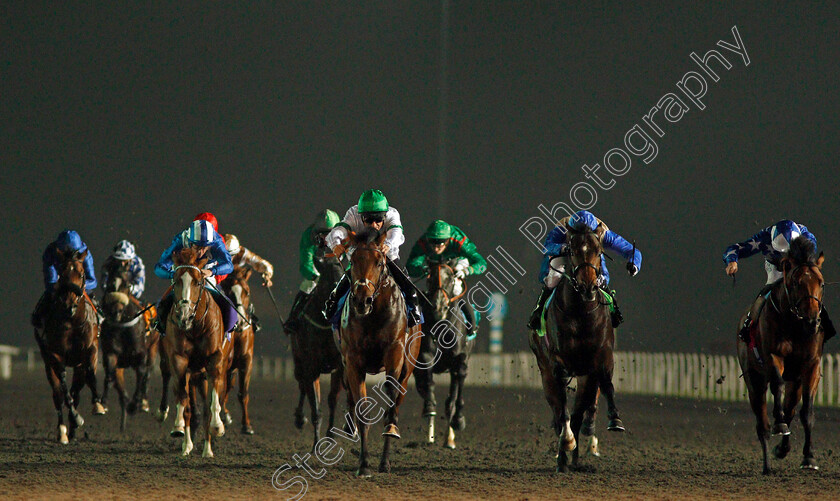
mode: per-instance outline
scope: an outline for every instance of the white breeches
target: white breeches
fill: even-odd
[[[314,279],[316,280],[312,280],[304,279],[301,283],[299,289],[302,293],[309,294],[316,288],[318,282],[318,278]]]
[[[766,284],[770,284],[775,282],[783,277],[783,273],[777,269],[774,265],[767,261],[765,261],[765,270],[767,274],[767,280]]]

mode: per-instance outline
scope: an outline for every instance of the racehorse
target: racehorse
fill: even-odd
[[[77,405],[81,388],[86,384],[92,392],[94,414],[104,414],[104,409],[100,403],[96,385],[97,341],[99,326],[96,310],[84,291],[85,281],[83,262],[87,255],[87,250],[82,253],[65,254],[56,250],[60,266],[59,277],[49,297],[42,328],[35,328],[35,337],[44,362],[46,374],[53,391],[53,400],[58,419],[58,442],[67,445],[75,436],[76,429],[84,424],[84,420],[77,410]],[[66,367],[74,368],[72,384],[68,391],[66,376]],[[63,404],[68,407],[69,431],[64,422],[62,412]]]
[[[233,420],[227,409],[228,396],[233,386],[234,376],[238,374],[239,388],[238,398],[242,409],[242,425],[241,430],[243,434],[252,435],[254,431],[251,425],[248,410],[250,381],[253,361],[254,345],[254,331],[252,326],[247,320],[251,306],[250,297],[250,289],[248,281],[252,273],[251,268],[236,267],[232,273],[223,281],[221,285],[224,292],[233,302],[239,315],[232,337],[232,359],[228,364],[226,389],[222,403],[224,419],[227,425],[232,424]]]
[[[429,265],[429,274],[427,278],[427,297],[431,303],[424,302],[424,324],[418,364],[414,371],[415,382],[418,392],[424,400],[423,417],[428,419],[428,443],[433,443],[435,439],[435,428],[436,404],[434,390],[434,375],[449,371],[450,379],[449,395],[445,405],[448,434],[444,447],[455,449],[455,432],[465,429],[463,387],[467,372],[467,362],[475,343],[463,318],[459,304],[466,292],[466,286],[457,296],[454,292],[457,280],[451,263],[434,263]]]
[[[541,374],[545,396],[553,411],[553,427],[560,438],[557,457],[557,472],[567,472],[569,460],[567,453],[572,450],[572,465],[577,466],[579,449],[577,445],[582,428],[586,436],[592,431],[599,391],[608,399],[608,430],[622,432],[624,427],[615,404],[612,377],[614,366],[613,352],[615,340],[609,309],[598,284],[601,273],[601,256],[603,248],[596,232],[576,232],[568,228],[568,274],[563,269],[563,277],[547,307],[544,336],[532,330],[529,343],[536,356]],[[578,378],[574,408],[570,418],[566,407],[567,389],[572,377]],[[589,449],[597,456],[597,449],[593,442]]]
[[[221,437],[226,430],[220,417],[221,409],[220,400],[225,392],[227,362],[230,358],[231,343],[225,340],[222,312],[209,291],[205,286],[206,279],[202,271],[208,258],[198,258],[197,252],[191,248],[185,248],[173,256],[174,269],[173,284],[174,303],[166,322],[166,334],[163,338],[164,352],[168,355],[170,368],[176,379],[174,394],[176,402],[176,421],[170,435],[174,437],[184,437],[182,444],[182,455],[189,455],[193,448],[190,428],[193,424],[193,406],[190,391],[191,378],[206,378],[207,384],[196,384],[204,399],[205,439],[202,457],[213,457],[210,437]]]
[[[368,426],[384,416],[384,447],[378,471],[390,473],[390,448],[392,440],[401,438],[397,427],[399,408],[407,391],[406,387],[419,353],[421,332],[420,326],[407,327],[406,307],[404,298],[388,270],[386,253],[381,249],[386,235],[371,228],[349,237],[350,247],[354,248],[351,258],[351,288],[343,309],[339,335],[345,370],[345,380],[348,391],[348,408],[353,410],[353,421],[362,438],[357,476],[370,477],[368,442]],[[367,397],[365,382],[366,373],[377,374],[385,371],[386,381],[374,388],[374,392],[384,399],[387,410],[376,409],[378,401]]]
[[[752,342],[748,344],[739,339],[737,345],[740,364],[748,390],[751,407],[756,417],[756,430],[763,454],[763,474],[769,474],[767,443],[769,435],[782,435],[782,441],[773,451],[777,458],[784,458],[790,450],[790,425],[795,414],[796,407],[801,399],[800,420],[804,429],[804,441],[802,469],[818,470],[811,446],[811,434],[814,421],[813,404],[820,378],[820,368],[825,334],[820,324],[820,315],[823,305],[824,282],[821,270],[824,259],[822,251],[817,257],[814,244],[804,236],[793,241],[787,254],[779,261],[783,277],[772,288],[765,304],[751,330]],[[774,399],[773,414],[775,422],[771,430],[768,419],[766,396],[768,382]],[[784,410],[782,402],[782,388],[784,384]],[[760,354],[758,358],[753,348]],[[743,325],[744,316],[739,325]]]
[[[110,384],[116,384],[121,407],[120,430],[125,431],[126,415],[135,413],[138,408],[144,412],[150,411],[147,399],[149,375],[158,350],[159,333],[149,327],[149,321],[153,313],[146,314],[151,308],[143,308],[139,301],[130,295],[129,271],[127,267],[119,265],[119,261],[113,261],[114,264],[108,272],[108,282],[104,285],[106,293],[102,301],[104,320],[101,327],[100,346],[105,374],[102,402],[105,406]],[[136,375],[136,388],[132,398],[129,402],[124,383],[124,368],[134,368]]]
[[[341,262],[338,258],[325,256],[326,247],[319,247],[316,252],[314,266],[320,274],[317,284],[303,310],[299,329],[291,333],[290,338],[295,370],[294,374],[300,389],[298,405],[295,411],[295,425],[299,430],[306,424],[306,418],[303,411],[304,401],[308,396],[314,432],[313,449],[320,439],[321,409],[320,374],[331,374],[330,391],[328,395],[329,419],[327,436],[331,438],[338,396],[341,390],[344,372],[340,353],[332,334],[332,328],[322,312],[323,306],[332,290],[344,272]]]

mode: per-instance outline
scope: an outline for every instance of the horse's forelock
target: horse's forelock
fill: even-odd
[[[196,250],[192,248],[188,247],[184,247],[177,253],[173,255],[173,263],[177,265],[190,265],[195,264],[198,255]]]
[[[798,264],[811,263],[815,263],[817,259],[816,245],[809,239],[803,236],[799,236],[791,242],[787,257],[794,262]]]

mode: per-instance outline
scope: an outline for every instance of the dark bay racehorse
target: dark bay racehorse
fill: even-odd
[[[118,261],[113,260],[108,271],[108,282],[104,284],[105,294],[102,304],[103,313],[105,318],[101,327],[100,346],[105,374],[102,402],[105,406],[110,384],[115,384],[120,401],[121,411],[120,431],[125,431],[127,413],[132,415],[138,408],[144,412],[148,412],[149,408],[147,399],[148,385],[153,363],[158,351],[159,334],[148,325],[152,314],[151,310],[147,315],[139,301],[130,294],[129,270]],[[124,368],[134,368],[136,375],[136,388],[133,396],[129,402],[124,381]]]
[[[241,430],[243,434],[252,435],[254,431],[251,425],[248,408],[249,398],[249,388],[253,362],[254,346],[254,331],[252,326],[247,320],[251,306],[250,297],[250,289],[248,281],[252,273],[252,268],[236,267],[232,273],[223,281],[221,285],[224,292],[233,302],[239,315],[239,319],[234,329],[232,337],[233,347],[227,375],[227,383],[222,404],[224,417],[226,424],[232,424],[233,420],[227,409],[228,396],[233,386],[234,376],[238,374],[239,389],[238,398],[242,411],[242,425]]]
[[[434,375],[449,371],[450,379],[449,395],[445,406],[448,434],[444,447],[455,449],[455,432],[465,429],[463,387],[467,372],[467,362],[475,343],[474,339],[469,338],[470,333],[463,318],[459,302],[466,294],[466,286],[458,295],[454,294],[457,279],[451,263],[432,263],[429,267],[429,274],[427,278],[427,297],[432,304],[424,303],[424,315],[423,334],[417,367],[414,371],[415,382],[419,393],[424,400],[423,417],[428,418],[428,442],[433,443],[435,439],[434,421],[436,414],[436,404],[434,392]]]
[[[186,456],[192,451],[193,445],[190,428],[192,421],[193,407],[190,403],[190,390],[191,378],[206,378],[206,384],[196,384],[204,399],[205,435],[203,457],[212,457],[211,437],[220,437],[226,432],[220,416],[221,410],[220,400],[225,392],[227,363],[230,359],[231,343],[225,341],[222,312],[205,286],[206,279],[202,272],[208,258],[199,259],[194,249],[185,248],[173,256],[174,269],[173,286],[174,302],[166,324],[166,335],[163,339],[164,351],[168,355],[170,368],[177,381],[173,389],[176,402],[176,421],[170,436],[185,438],[182,444],[182,455]]]
[[[303,310],[300,329],[290,335],[295,368],[294,374],[300,389],[298,405],[295,411],[295,425],[299,430],[306,424],[306,418],[303,411],[304,400],[308,397],[310,406],[314,433],[313,448],[320,439],[321,412],[320,403],[320,374],[331,374],[330,391],[328,395],[329,417],[327,436],[331,437],[334,423],[337,400],[342,387],[343,373],[341,355],[335,342],[329,322],[322,313],[323,306],[344,271],[339,258],[325,256],[326,247],[322,246],[317,250],[313,265],[320,274],[317,284]]]
[[[532,331],[530,338],[531,347],[537,358],[546,398],[553,411],[553,426],[560,439],[557,461],[557,472],[567,472],[569,459],[567,453],[573,450],[572,461],[575,466],[579,458],[577,444],[581,430],[592,431],[599,389],[608,400],[609,431],[625,431],[614,402],[613,371],[614,334],[609,310],[597,283],[601,272],[601,255],[603,251],[599,237],[593,232],[575,232],[567,227],[570,254],[564,275],[546,311],[546,332],[544,338]],[[567,388],[572,377],[578,378],[574,409],[570,418],[566,404]]]
[[[43,329],[35,329],[35,336],[44,362],[46,374],[53,391],[53,400],[58,419],[57,435],[59,443],[66,444],[75,437],[76,428],[84,424],[84,420],[77,410],[80,391],[85,384],[90,388],[93,398],[94,414],[104,414],[104,409],[100,402],[96,385],[97,339],[99,332],[98,318],[94,307],[84,291],[85,281],[83,262],[88,252],[67,254],[57,251],[60,264],[59,278],[52,291],[45,313]],[[66,376],[66,367],[74,368],[72,384],[68,391]],[[69,431],[63,420],[62,408],[65,404],[68,408],[69,422]]]
[[[401,438],[397,425],[400,405],[407,391],[406,387],[419,353],[421,332],[419,325],[408,329],[405,301],[387,267],[387,258],[381,247],[387,234],[369,230],[350,235],[349,246],[354,248],[351,258],[351,278],[353,282],[346,301],[339,331],[341,347],[345,368],[345,379],[348,391],[348,408],[352,409],[355,426],[361,435],[361,446],[357,476],[371,477],[368,446],[368,427],[384,417],[384,445],[379,472],[390,472],[390,454],[391,440]],[[377,394],[384,402],[368,397],[365,382],[366,374],[376,374],[386,372],[386,381],[377,387],[382,392]]]
[[[803,236],[791,242],[790,250],[780,263],[783,278],[771,288],[770,294],[751,332],[761,360],[757,359],[754,351],[739,339],[737,343],[739,360],[748,390],[751,406],[756,418],[756,431],[763,451],[763,474],[769,474],[767,443],[770,434],[783,436],[781,443],[773,449],[777,458],[784,458],[790,451],[790,425],[795,414],[796,408],[801,399],[800,420],[804,429],[804,441],[802,469],[819,469],[811,447],[811,434],[814,421],[813,405],[820,378],[820,365],[823,349],[824,333],[820,323],[820,315],[823,305],[824,282],[821,269],[824,259],[822,252],[817,256],[812,242]],[[774,424],[771,432],[767,412],[766,394],[769,384],[774,401],[773,410]],[[784,386],[784,409],[782,402],[782,386]],[[739,325],[743,325],[743,316]]]

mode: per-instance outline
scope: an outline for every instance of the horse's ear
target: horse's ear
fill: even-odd
[[[203,269],[209,259],[209,257],[202,257],[202,258],[198,260],[195,264],[197,267]]]
[[[85,260],[89,253],[89,249],[86,249],[85,251],[79,254],[78,255],[79,260]]]
[[[822,269],[822,266],[825,258],[824,257],[824,253],[821,251],[816,261],[816,264],[818,268]]]

